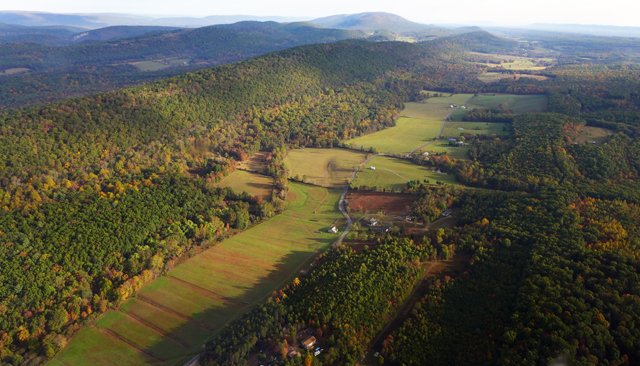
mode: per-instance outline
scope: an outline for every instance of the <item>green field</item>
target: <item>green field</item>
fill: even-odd
[[[551,62],[554,60],[550,58],[534,58],[519,56],[509,55],[493,54],[489,54],[474,52],[470,52],[472,54],[485,57],[488,59],[498,61],[503,61],[502,67],[506,69],[515,70],[542,70],[547,68],[538,64],[539,61]],[[498,65],[489,63],[489,67],[495,67]],[[480,64],[486,64],[483,62],[476,62]]]
[[[347,144],[351,144],[355,148],[363,147],[367,150],[372,147],[377,149],[382,153],[408,153],[438,136],[444,120],[452,111],[449,105],[467,102],[465,101],[473,96],[469,94],[460,94],[450,96],[430,98],[421,103],[405,103],[405,108],[401,114],[401,118],[396,122],[396,126],[347,141]],[[431,92],[426,93],[439,93]]]
[[[582,126],[576,139],[575,138],[575,142],[582,143],[592,143],[601,144],[607,141],[613,133],[613,131],[606,129],[598,127],[588,126]]]
[[[367,187],[380,187],[396,189],[403,189],[408,181],[418,179],[422,181],[427,178],[433,185],[438,181],[448,184],[459,184],[452,175],[442,174],[432,172],[430,168],[423,167],[415,164],[409,160],[382,156],[376,156],[368,163],[363,168],[358,174],[353,183],[354,187],[366,186]],[[375,171],[370,168],[375,166]]]
[[[458,146],[450,146],[448,140],[443,138],[438,140],[431,144],[423,148],[422,151],[430,152],[435,153],[443,153],[449,157],[453,159],[469,159],[468,152],[470,148],[470,145]]]
[[[242,170],[237,170],[237,169],[230,174],[222,179],[220,182],[216,183],[216,186],[224,188],[229,187],[238,193],[246,192],[253,196],[261,196],[264,198],[270,198],[273,186],[273,178],[268,176]]]
[[[512,109],[515,114],[531,113],[536,112],[544,112],[547,108],[547,95],[518,95],[491,93],[481,94],[471,99],[466,105],[466,110],[460,109],[456,110],[451,116],[451,120],[456,121],[462,121],[465,114],[470,110],[476,108],[491,108],[498,109],[501,103],[505,110]]]
[[[442,104],[449,105],[453,104],[462,105],[466,103],[474,94],[456,94],[443,92],[429,91],[422,91],[423,94],[427,94],[432,95],[436,93],[445,95],[441,97],[432,97],[427,99],[426,102],[429,104]]]
[[[479,76],[478,75],[478,79],[482,81],[487,83],[491,83],[499,81],[503,79],[515,80],[522,78],[532,78],[538,80],[547,80],[548,77],[540,75],[516,74],[514,79],[514,75],[510,73],[488,72],[483,75]]]
[[[288,209],[280,215],[232,237],[204,252],[189,259],[175,269],[167,276],[157,279],[139,291],[138,296],[122,303],[119,310],[111,310],[98,319],[95,327],[83,329],[59,355],[58,359],[68,365],[139,365],[146,364],[169,365],[182,365],[200,350],[203,343],[230,320],[247,310],[251,305],[265,300],[271,293],[287,284],[321,252],[327,249],[340,235],[327,233],[327,229],[342,216],[336,206],[342,191],[294,183],[290,187]]]
[[[462,133],[483,134],[495,134],[502,135],[508,133],[510,125],[503,123],[475,122],[451,122],[449,121],[445,123],[445,127],[443,131],[442,138],[458,138]],[[429,149],[431,145],[424,148]],[[465,130],[460,130],[461,127]],[[505,127],[508,129],[505,131]]]
[[[284,162],[289,171],[289,177],[299,180],[305,178],[304,182],[325,187],[343,187],[347,185],[356,167],[366,159],[366,153],[345,149],[325,149],[306,148],[291,150],[284,161]]]
[[[103,365],[135,366],[157,364],[157,360],[145,354],[125,343],[113,337],[107,335],[96,328],[88,327],[78,333],[61,353],[56,358],[68,365],[86,366]]]
[[[130,63],[137,68],[141,71],[156,71],[169,67],[169,65],[155,61],[143,61],[139,62],[134,62]]]

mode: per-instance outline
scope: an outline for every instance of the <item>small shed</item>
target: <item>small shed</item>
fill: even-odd
[[[450,138],[447,140],[454,142],[456,142],[458,140],[454,138]]]
[[[375,170],[376,168],[373,166],[370,167],[371,170]]]
[[[313,347],[316,343],[316,339],[314,336],[310,336],[312,337],[309,337],[302,342],[302,346],[306,349],[309,350],[313,348]]]
[[[334,234],[338,232],[338,231],[337,227],[333,226],[328,230],[329,233],[333,233]]]

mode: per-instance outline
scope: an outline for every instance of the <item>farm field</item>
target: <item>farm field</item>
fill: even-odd
[[[366,159],[366,153],[352,150],[336,148],[328,149],[304,148],[290,151],[284,161],[285,165],[289,170],[289,176],[297,180],[302,180],[304,177],[306,183],[326,187],[345,187],[348,183],[354,172],[356,167]]]
[[[129,63],[139,69],[141,71],[157,71],[168,67],[170,66],[156,61],[141,61],[139,62],[135,62]]]
[[[547,80],[548,77],[540,75],[516,74],[514,79],[514,75],[496,72],[487,72],[487,73],[478,77],[478,79],[486,83],[491,83],[499,81],[505,79],[513,80],[518,80],[521,78],[532,78],[538,80]]]
[[[527,57],[510,55],[492,54],[481,53],[475,52],[469,52],[474,55],[486,57],[488,59],[499,61],[499,60],[503,61],[502,67],[506,69],[517,70],[541,70],[546,69],[546,66],[541,66],[537,63],[540,61],[549,62],[553,62],[553,59],[549,58],[531,58]],[[488,64],[492,67],[496,67],[492,64]],[[482,64],[486,64],[483,62],[476,62]]]
[[[229,187],[238,193],[246,192],[253,196],[261,196],[268,199],[271,195],[273,184],[273,178],[268,176],[237,169],[230,174],[222,179],[220,182],[216,183],[217,186],[223,188]]]
[[[418,197],[415,195],[391,193],[387,192],[351,190],[348,194],[346,198],[348,202],[348,206],[351,212],[376,212],[383,211],[388,215],[405,215],[411,213],[411,207]]]
[[[189,259],[165,276],[154,281],[140,290],[136,298],[130,298],[121,304],[119,310],[111,310],[99,318],[94,326],[83,329],[49,365],[57,366],[61,362],[67,365],[100,365],[104,364],[127,365],[182,365],[201,350],[202,343],[236,316],[242,314],[254,303],[262,301],[274,291],[289,282],[321,252],[329,247],[340,235],[327,233],[327,229],[342,216],[336,206],[342,191],[294,183],[290,187],[288,209],[280,215],[238,234],[210,249]]]
[[[456,94],[443,92],[429,91],[422,91],[423,94],[427,94],[432,95],[436,93],[445,95],[440,97],[433,97],[426,99],[426,104],[443,104],[448,105],[455,104],[462,105],[466,103],[474,94]]]
[[[512,109],[515,114],[531,113],[536,112],[544,112],[547,108],[547,95],[516,95],[492,93],[485,94],[481,94],[473,98],[466,104],[467,110],[458,109],[451,116],[451,121],[462,121],[465,114],[470,110],[477,108],[493,108],[498,109],[500,104],[502,104],[504,109],[507,110]]]
[[[459,146],[450,146],[448,140],[444,138],[443,139],[439,139],[433,143],[426,146],[422,149],[420,151],[436,153],[444,153],[449,157],[453,159],[458,159],[462,160],[469,159],[468,154],[470,147],[469,145]]]
[[[436,173],[427,168],[415,164],[409,160],[383,156],[376,156],[364,166],[357,176],[353,183],[354,188],[359,186],[390,188],[398,190],[404,188],[409,180],[414,180],[418,179],[422,181],[426,179],[434,185],[438,181],[447,184],[459,184],[452,175]],[[370,168],[375,166],[375,170]]]
[[[503,123],[479,122],[458,122],[446,121],[442,136],[444,138],[458,138],[462,133],[483,134],[494,134],[503,135],[509,133],[510,125]],[[425,147],[426,151],[432,146],[430,145]],[[459,129],[463,127],[463,131]]]
[[[376,148],[382,153],[408,153],[438,136],[444,119],[452,112],[450,105],[466,102],[473,95],[469,94],[459,94],[443,97],[436,97],[428,99],[421,103],[405,102],[405,108],[401,114],[401,118],[396,122],[396,126],[367,135],[358,137],[346,142],[356,148],[363,147],[366,151],[370,148]]]

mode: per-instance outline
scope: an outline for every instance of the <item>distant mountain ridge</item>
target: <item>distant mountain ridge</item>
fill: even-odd
[[[433,27],[428,25],[412,22],[400,16],[394,14],[382,12],[368,12],[356,14],[343,14],[320,18],[312,20],[311,22],[318,25],[330,28],[364,30],[376,30],[385,29],[401,33],[422,31]]]
[[[537,23],[522,27],[522,28],[529,29],[541,30],[559,32],[584,34],[600,36],[634,37],[640,37],[640,27],[624,26],[600,25],[563,24],[551,24]]]

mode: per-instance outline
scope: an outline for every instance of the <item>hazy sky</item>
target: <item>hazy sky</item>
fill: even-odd
[[[276,15],[314,18],[328,15],[377,11],[384,11],[397,14],[416,22],[433,23],[496,22],[502,23],[525,24],[538,22],[547,23],[603,24],[610,25],[640,26],[640,0],[539,0],[535,1],[513,0],[457,0],[453,1],[433,0],[322,0],[318,1],[298,0],[0,0],[0,10],[24,10],[63,13],[75,12],[90,13],[99,12],[195,16],[244,14],[249,15]]]

